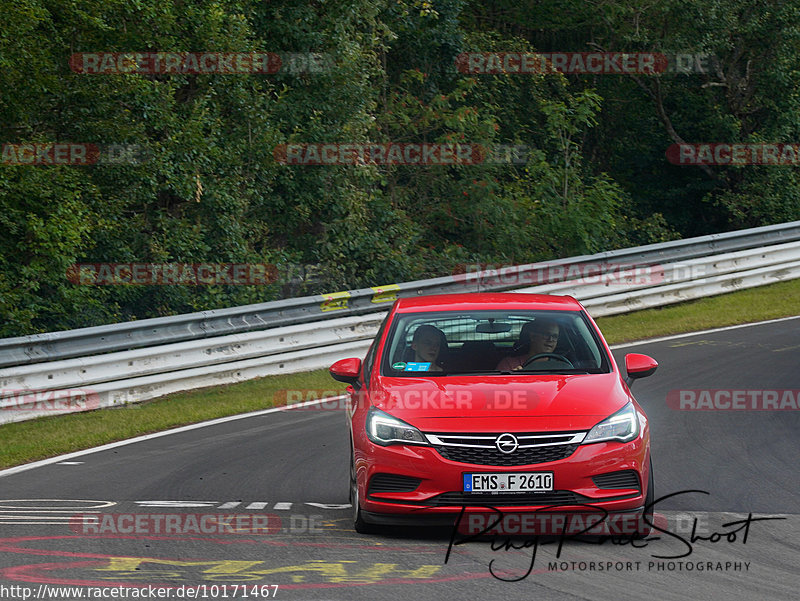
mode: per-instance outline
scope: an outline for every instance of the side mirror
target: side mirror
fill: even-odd
[[[358,358],[347,358],[335,362],[329,369],[329,373],[335,380],[349,384],[355,384],[359,377],[359,373],[361,369],[362,361]]]
[[[630,386],[634,380],[652,375],[656,371],[658,364],[653,358],[642,354],[632,353],[625,356],[625,365],[627,374],[626,383]]]

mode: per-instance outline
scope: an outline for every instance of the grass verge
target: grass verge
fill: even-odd
[[[136,436],[211,419],[268,408],[284,404],[286,390],[317,390],[327,394],[344,390],[344,385],[333,380],[324,369],[312,372],[268,377],[241,383],[179,393],[151,401],[110,409],[42,418],[0,426],[0,469]],[[597,321],[607,340],[611,344],[795,315],[800,315],[800,280],[794,280],[660,308],[644,310],[628,314],[601,318]]]
[[[178,393],[149,401],[112,408],[34,419],[0,426],[0,468],[7,467],[171,428],[226,416],[260,410],[285,404],[287,390],[313,390],[322,393],[308,397],[327,396],[344,390],[345,385],[333,380],[325,369],[312,372],[267,377],[234,384]]]
[[[648,309],[625,314],[601,318],[596,320],[608,343],[614,344],[689,332],[791,316],[800,315],[800,279],[798,279],[696,300],[660,308]]]

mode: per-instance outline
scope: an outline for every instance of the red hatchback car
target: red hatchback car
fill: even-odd
[[[334,379],[350,383],[347,415],[351,440],[351,497],[356,532],[369,532],[385,524],[453,524],[462,512],[511,511],[520,514],[556,508],[567,513],[585,510],[587,506],[608,515],[652,515],[653,481],[647,417],[630,392],[631,380],[654,373],[658,363],[646,355],[626,355],[626,377],[620,371],[597,326],[579,302],[572,297],[511,293],[483,293],[404,298],[395,302],[363,361],[357,358],[339,360],[329,370]]]

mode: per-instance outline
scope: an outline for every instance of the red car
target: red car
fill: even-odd
[[[600,512],[604,515],[637,516],[640,535],[650,532],[643,514],[652,516],[653,480],[647,417],[628,389],[633,379],[653,374],[658,363],[646,355],[626,355],[626,376],[622,375],[595,322],[573,297],[509,293],[482,293],[445,295],[397,299],[364,358],[341,359],[329,368],[333,378],[350,384],[347,415],[350,430],[351,498],[355,531],[368,532],[387,524],[455,524],[456,518],[486,512],[541,515],[541,511]]]

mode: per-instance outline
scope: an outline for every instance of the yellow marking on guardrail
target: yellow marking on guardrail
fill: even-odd
[[[373,303],[393,302],[398,299],[395,293],[400,290],[399,284],[390,284],[376,287],[372,287],[374,294],[371,301]]]
[[[348,299],[351,297],[350,292],[345,291],[343,292],[338,292],[323,294],[321,295],[326,299],[321,303],[320,307],[323,312],[339,310],[348,308]]]

